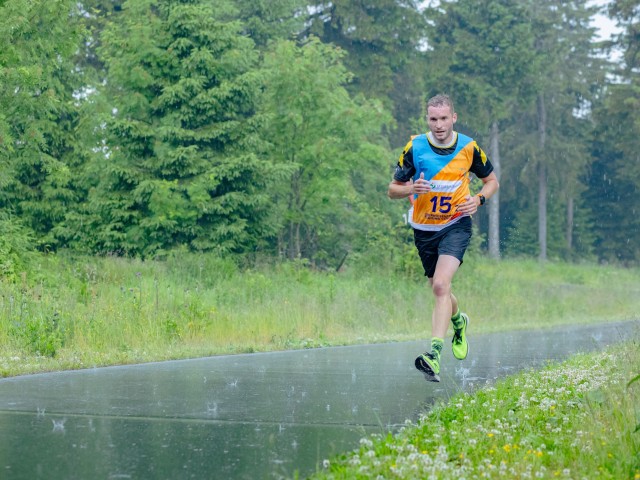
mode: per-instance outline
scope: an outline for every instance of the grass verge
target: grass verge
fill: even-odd
[[[550,365],[539,371],[529,371],[498,381],[495,385],[470,394],[460,394],[445,404],[438,405],[415,425],[409,424],[396,434],[378,435],[362,439],[357,450],[325,462],[324,470],[311,477],[316,480],[343,479],[508,479],[640,479],[640,348],[636,339],[603,352],[577,355],[563,363]]]
[[[297,261],[242,269],[230,260],[208,255],[183,254],[163,261],[143,261],[113,257],[86,257],[58,254],[42,256],[14,282],[0,280],[0,376],[214,355],[420,339],[428,338],[433,297],[420,273],[395,270],[384,266],[352,267],[341,273],[316,271]],[[472,317],[474,334],[505,330],[557,327],[566,324],[581,324],[634,319],[640,309],[640,271],[609,266],[509,261],[494,262],[480,257],[465,261],[453,285],[463,309]]]

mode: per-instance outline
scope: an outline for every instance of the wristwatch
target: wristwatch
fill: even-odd
[[[483,206],[485,204],[486,200],[485,196],[480,194],[476,195],[479,197],[480,201],[480,206]]]

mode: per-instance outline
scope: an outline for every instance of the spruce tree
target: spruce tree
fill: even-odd
[[[322,41],[339,47],[348,53],[343,62],[353,76],[352,82],[346,87],[351,94],[361,93],[370,98],[378,98],[393,115],[397,125],[388,129],[388,137],[393,147],[400,147],[406,144],[407,138],[412,134],[411,123],[421,115],[425,88],[425,63],[423,49],[426,32],[426,20],[420,10],[421,2],[414,0],[378,0],[363,2],[348,0],[335,0],[331,2],[313,0],[310,4],[310,17],[304,34],[318,36]]]
[[[597,134],[594,138],[594,151],[597,159],[593,167],[589,191],[585,192],[584,197],[592,211],[595,222],[594,229],[598,238],[597,252],[601,260],[619,262],[628,265],[637,265],[640,261],[640,243],[637,238],[640,227],[640,148],[640,118],[638,114],[640,107],[640,19],[637,0],[612,0],[607,13],[617,22],[620,32],[614,36],[610,46],[616,48],[621,54],[620,60],[613,72],[602,103],[594,113]]]
[[[56,243],[51,232],[63,218],[68,206],[76,201],[70,165],[77,159],[79,145],[74,133],[79,120],[77,100],[73,98],[80,84],[81,74],[74,69],[73,57],[80,43],[82,30],[75,2],[67,0],[18,0],[9,2],[0,2],[0,166],[0,208],[19,220],[33,232],[36,245],[46,249]]]
[[[432,19],[433,26],[430,30],[428,41],[432,48],[429,53],[429,63],[432,75],[437,79],[430,94],[446,92],[452,95],[459,113],[459,127],[465,126],[472,132],[478,132],[478,137],[494,166],[496,175],[501,179],[502,161],[500,137],[505,126],[512,118],[514,109],[527,103],[534,94],[532,78],[537,69],[532,25],[518,0],[461,0],[440,2],[438,7],[428,9],[426,14]],[[493,196],[488,205],[489,217],[488,246],[490,255],[496,259],[500,256],[500,239],[503,235],[500,226],[500,191]]]
[[[126,1],[117,20],[105,27],[98,52],[107,69],[107,80],[100,92],[100,102],[108,107],[99,121],[98,140],[104,141],[104,148],[97,152],[90,169],[96,181],[89,194],[86,208],[72,221],[84,232],[79,241],[96,250],[149,256],[181,245],[196,250],[240,251],[253,248],[268,234],[266,187],[272,176],[271,165],[259,161],[256,152],[261,149],[260,120],[254,109],[261,84],[254,42],[242,35],[243,25],[231,19],[237,14],[231,4],[220,2],[162,0]]]

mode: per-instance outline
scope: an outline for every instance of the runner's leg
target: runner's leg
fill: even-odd
[[[429,279],[435,299],[435,303],[432,315],[432,336],[440,338],[445,338],[451,317],[454,312],[453,308],[455,306],[457,311],[457,299],[452,295],[451,288],[452,280],[460,265],[460,261],[456,257],[448,255],[441,255],[438,259],[435,272],[433,278]]]

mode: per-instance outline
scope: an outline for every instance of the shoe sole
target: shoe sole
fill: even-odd
[[[458,360],[463,360],[467,358],[469,353],[469,345],[467,340],[467,350],[466,355],[462,358],[457,357],[454,352],[454,358],[456,358]],[[470,321],[469,317],[465,314],[464,313],[464,318],[466,318],[465,329],[465,338],[466,336],[466,329],[468,328]]]
[[[415,361],[415,367],[421,372],[427,381],[432,382],[440,382],[440,378],[439,375],[434,373],[430,366],[419,357]]]

